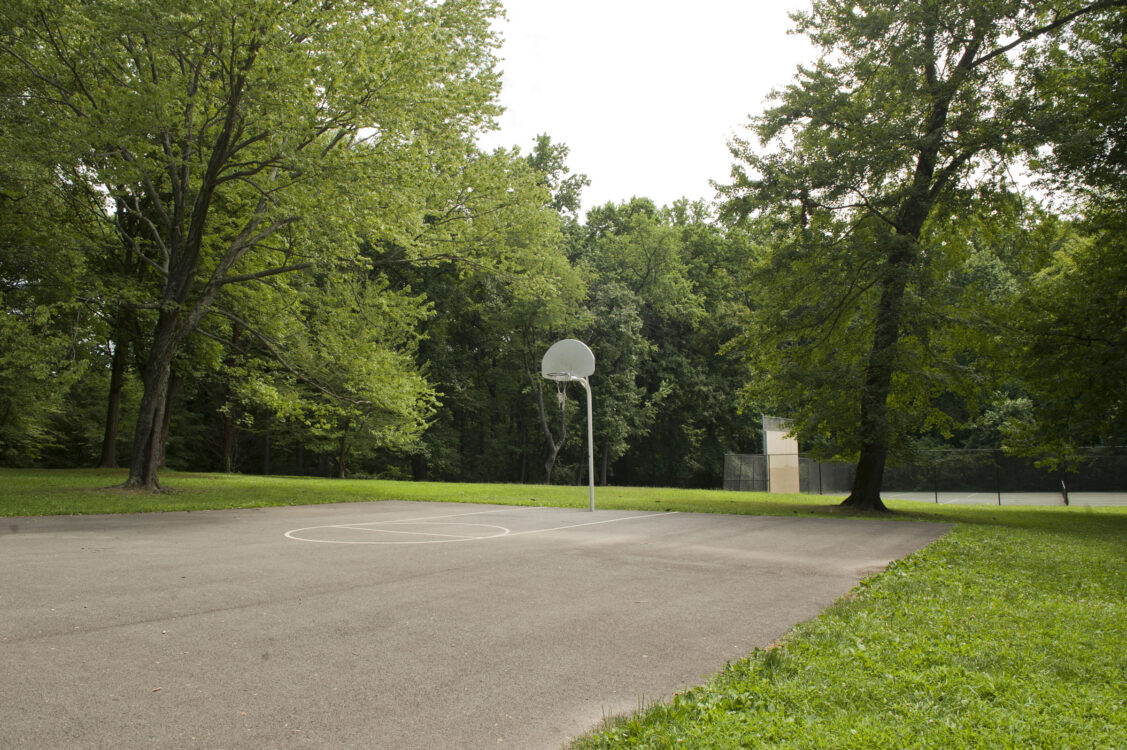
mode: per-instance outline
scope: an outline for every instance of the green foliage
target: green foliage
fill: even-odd
[[[598,394],[594,409],[595,441],[603,463],[614,462],[623,456],[634,442],[647,434],[653,422],[661,400],[668,392],[668,386],[651,395],[638,383],[642,377],[641,366],[651,361],[653,344],[643,336],[643,323],[637,297],[618,281],[602,282],[593,289],[589,303],[593,319],[585,340],[598,353],[597,376],[591,376]]]
[[[1127,95],[1121,83],[1127,75],[1127,11],[1122,6],[1080,19],[1065,36],[1031,50],[1025,59],[1029,72],[1026,83],[1035,102],[1027,117],[1028,126],[1048,141],[1048,147],[1038,154],[1035,164],[1048,184],[1055,189],[1097,204],[1116,195],[1120,201],[1127,192]]]
[[[582,189],[590,184],[589,178],[583,174],[570,175],[570,170],[566,162],[570,149],[564,144],[552,143],[550,136],[546,134],[537,135],[535,146],[527,158],[529,164],[540,176],[541,184],[549,190],[552,196],[551,207],[569,223],[577,222],[581,204],[580,197]]]
[[[83,373],[83,362],[76,359],[75,343],[67,330],[67,310],[45,305],[37,305],[31,308],[14,303],[4,294],[4,314],[0,321],[0,460],[11,466],[39,458],[43,450],[55,444],[58,438],[53,429],[52,421],[64,413],[69,389]]]
[[[593,284],[588,306],[596,314],[586,336],[596,355],[596,440],[610,465],[608,473],[618,482],[678,486],[717,486],[723,452],[750,448],[759,442],[755,421],[741,416],[738,395],[747,372],[736,356],[718,353],[721,344],[736,334],[739,325],[733,317],[742,304],[738,283],[746,252],[746,239],[740,231],[723,232],[703,205],[681,201],[661,210],[644,198],[621,204],[607,204],[589,212],[581,239],[572,250],[579,266],[590,269]]]
[[[29,157],[25,149],[21,107],[10,100],[0,101],[0,129],[6,133],[0,141],[0,460],[9,465],[33,461],[66,436],[59,434],[57,421],[67,410],[66,401],[71,389],[87,371],[92,354],[87,348],[90,337],[97,335],[98,325],[78,298],[90,293],[94,285],[84,278],[86,250],[98,242],[97,232],[79,211],[89,197],[79,186],[70,185],[53,172],[50,165]]]
[[[124,409],[146,441],[171,403],[171,465],[358,474],[529,482],[557,447],[556,481],[578,481],[586,464],[581,397],[565,405],[568,439],[562,441],[554,388],[538,376],[540,355],[559,337],[580,337],[594,348],[597,469],[609,482],[690,486],[718,485],[723,452],[758,450],[759,411],[792,415],[805,451],[844,458],[878,454],[909,461],[915,447],[951,443],[1066,455],[1070,445],[1124,442],[1124,194],[1124,10],[1115,3],[817,1],[795,20],[825,54],[779,93],[745,140],[732,141],[736,180],[723,191],[723,223],[701,204],[607,203],[578,218],[584,175],[569,172],[566,146],[539,135],[530,149],[481,153],[473,139],[497,111],[492,0],[270,3],[256,0],[60,2],[19,0],[0,9],[0,462],[47,465],[95,461],[114,352],[128,352]],[[1006,169],[1024,154],[1072,215],[1060,219],[1012,192]]]
[[[1122,7],[1081,19],[1068,34],[1030,52],[1026,59],[1031,71],[1028,83],[1034,103],[1028,118],[1031,127],[1048,142],[1035,163],[1045,184],[1059,199],[1071,201],[1077,218],[1014,296],[1009,313],[1014,338],[1005,361],[1022,378],[1032,397],[1032,410],[1009,422],[1008,444],[1013,450],[1068,456],[1072,448],[1088,444],[1120,445],[1127,441],[1127,409],[1124,402],[1124,353],[1127,349],[1127,305],[1125,299],[1127,256],[1127,103],[1122,84],[1127,70],[1127,12]]]
[[[574,317],[586,289],[585,280],[567,261],[560,224],[545,177],[517,153],[500,150],[492,154],[472,154],[460,168],[437,178],[430,197],[427,229],[418,239],[419,251],[413,255],[391,242],[373,246],[373,264],[395,289],[410,289],[424,296],[433,308],[417,355],[438,393],[441,405],[413,457],[412,476],[470,480],[527,480],[542,458],[535,389],[540,387],[539,360],[551,331]]]
[[[348,284],[328,279],[307,298],[306,324],[299,342],[287,342],[295,354],[294,363],[319,393],[304,392],[292,415],[309,429],[308,446],[318,452],[335,452],[342,465],[350,450],[366,454],[378,449],[405,450],[415,445],[435,407],[435,392],[415,368],[414,356],[420,320],[430,313],[428,307],[416,297],[390,294],[384,280]],[[280,416],[291,416],[282,408]]]
[[[1067,456],[1071,447],[1086,445],[1121,445],[1127,438],[1127,405],[1125,401],[1127,354],[1127,228],[1121,216],[1108,218],[1102,227],[1075,235],[1056,252],[1049,263],[1015,295],[1011,310],[1017,335],[1010,340],[1007,362],[1019,375],[1036,400],[1033,414],[1009,424],[1008,447],[1024,453],[1046,453]]]
[[[113,226],[120,242],[154,280],[134,308],[159,311],[142,332],[148,351],[130,482],[152,487],[163,442],[160,432],[172,362],[186,337],[196,330],[223,288],[316,266],[329,273],[354,262],[361,239],[377,234],[414,252],[425,225],[429,194],[418,189],[464,155],[467,142],[496,110],[492,102],[498,87],[492,56],[496,43],[489,24],[500,8],[491,0],[309,3],[151,1],[147,2],[21,3],[3,10],[6,108],[17,113],[36,137],[26,144],[66,180],[107,196],[114,206]]]
[[[775,94],[775,105],[751,123],[766,154],[744,139],[732,141],[735,183],[722,189],[727,217],[753,226],[763,249],[752,275],[754,301],[749,333],[740,343],[756,373],[756,397],[797,416],[798,438],[830,454],[859,457],[857,481],[849,502],[878,508],[880,481],[886,457],[904,452],[919,432],[949,436],[978,389],[973,335],[975,284],[1006,265],[985,253],[1005,251],[1004,242],[984,242],[983,226],[992,222],[1007,228],[1008,209],[994,209],[1007,201],[1008,164],[1044,143],[1045,135],[1025,126],[1036,99],[1018,82],[1025,73],[1013,50],[1029,50],[1035,41],[1061,37],[1071,20],[1100,18],[1101,7],[1048,2],[1030,5],[988,0],[915,4],[818,0],[809,12],[796,14],[797,25],[822,51],[817,65],[800,69],[793,83]],[[966,231],[976,235],[973,243],[957,238]]]

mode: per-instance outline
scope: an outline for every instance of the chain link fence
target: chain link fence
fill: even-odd
[[[881,494],[887,499],[906,499],[942,502],[1021,504],[1127,505],[1127,449],[1093,449],[1084,452],[1065,466],[1055,470],[1037,466],[1038,460],[1007,455],[999,450],[941,450],[921,452],[913,465],[885,468]],[[821,462],[799,457],[800,491],[809,494],[846,495],[851,491],[855,468],[852,464]],[[724,458],[724,489],[740,491],[770,491],[770,463],[773,456],[729,453]],[[793,462],[794,456],[778,456],[774,459]]]

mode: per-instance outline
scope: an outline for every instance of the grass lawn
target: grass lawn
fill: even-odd
[[[601,748],[1127,748],[1127,509],[976,507],[889,502],[897,520],[956,522],[954,530],[936,543],[866,581],[820,617],[800,625],[779,643],[732,664],[708,683],[633,716],[616,719],[574,745],[574,750]],[[32,471],[0,469],[0,516],[239,508],[388,499],[587,507],[587,487],[451,484],[167,473],[161,479],[172,491],[154,495],[114,489],[125,477],[124,471]],[[834,507],[840,498],[638,488],[596,488],[598,508],[811,516],[852,515]]]
[[[800,625],[780,643],[729,666],[708,683],[635,716],[610,720],[604,729],[574,744],[573,750],[604,748],[1051,748],[1127,748],[1127,516],[1120,510],[1059,509],[977,512],[937,510],[934,515],[964,521],[943,539],[865,582],[820,617]]]
[[[307,477],[268,477],[233,474],[205,474],[165,471],[160,474],[161,483],[168,491],[156,494],[119,489],[128,474],[125,470],[25,470],[0,468],[0,516],[22,516],[203,510],[393,500],[589,507],[588,487],[503,484],[461,484],[372,480],[337,480]],[[718,513],[788,515],[826,515],[840,499],[801,495],[776,495],[711,491],[613,487],[596,489],[596,507],[635,510],[671,510]]]

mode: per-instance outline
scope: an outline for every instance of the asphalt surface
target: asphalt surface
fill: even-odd
[[[386,748],[555,750],[601,721],[692,686],[814,616],[862,579],[941,536],[947,526],[915,523],[578,510],[392,502],[195,513],[0,519],[0,748]]]

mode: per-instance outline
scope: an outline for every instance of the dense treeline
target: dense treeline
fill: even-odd
[[[804,450],[861,462],[851,503],[878,508],[882,467],[933,445],[987,446],[1066,457],[1070,446],[1127,441],[1125,175],[1127,20],[1123,2],[817,2],[795,21],[825,53],[751,123],[756,142],[733,141],[734,177],[713,206],[685,201],[662,207],[640,197],[579,213],[585,176],[569,173],[567,148],[544,135],[528,148],[483,152],[475,143],[496,113],[494,3],[486,0],[257,3],[141,2],[47,3],[29,0],[2,9],[0,121],[0,459],[5,465],[130,466],[130,484],[156,488],[158,468],[512,482],[585,482],[583,398],[539,377],[540,356],[555,339],[578,337],[594,350],[596,479],[605,483],[717,487],[725,451],[758,451],[760,412],[792,416]],[[1017,164],[1033,175],[1019,186],[1011,176]]]

